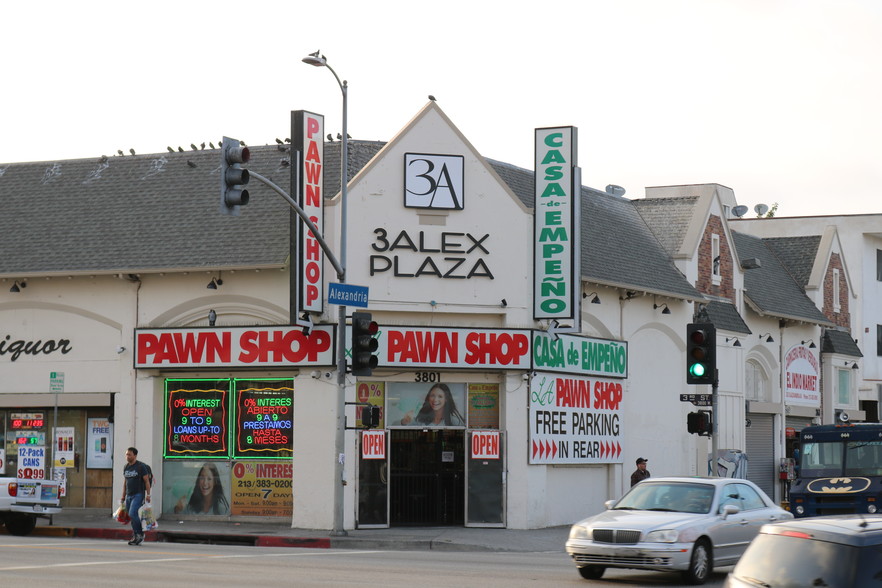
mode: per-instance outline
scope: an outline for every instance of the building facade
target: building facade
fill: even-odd
[[[219,154],[218,150],[0,166],[4,230],[0,298],[0,411],[4,420],[5,472],[17,471],[21,444],[45,447],[45,467],[66,481],[65,507],[110,507],[121,488],[122,453],[132,444],[152,466],[162,491],[156,502],[164,518],[289,519],[296,528],[332,528],[338,487],[342,485],[343,526],[470,525],[533,528],[571,523],[624,492],[636,457],[647,457],[653,475],[707,473],[710,440],[686,432],[689,395],[711,392],[685,383],[685,325],[699,318],[716,324],[719,374],[718,444],[734,469],[738,453],[750,456],[746,475],[783,500],[776,469],[788,450],[783,439],[798,419],[819,419],[831,393],[822,382],[840,381],[835,360],[851,356],[836,333],[845,331],[841,300],[855,297],[838,244],[827,247],[831,279],[842,288],[838,313],[828,314],[810,288],[796,280],[765,240],[731,230],[734,192],[718,184],[648,189],[646,199],[633,200],[579,185],[575,295],[582,303],[568,325],[535,316],[535,173],[484,158],[434,102],[430,102],[388,143],[352,141],[348,178],[346,283],[368,287],[367,310],[379,324],[379,364],[370,377],[346,376],[345,407],[337,406],[336,341],[337,306],[326,301],[333,265],[325,259],[317,300],[306,310],[300,292],[308,279],[290,207],[270,189],[252,181],[250,202],[237,218],[218,213]],[[328,243],[337,244],[341,217],[339,143],[326,143],[312,162],[322,168],[323,229]],[[291,153],[282,145],[253,148],[249,168],[283,186],[291,185]],[[360,430],[360,413],[367,404],[382,407],[379,427]],[[336,443],[336,414],[347,412],[343,452]],[[838,350],[821,363],[820,343]],[[303,330],[304,310],[315,324]],[[11,218],[29,230],[16,233]],[[335,474],[343,459],[343,481]]]

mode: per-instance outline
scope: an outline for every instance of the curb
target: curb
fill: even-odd
[[[154,530],[145,532],[145,542],[191,543],[237,545],[267,547],[318,548],[327,549],[331,547],[331,538],[317,537],[295,537],[264,535],[250,535],[219,533],[187,532]],[[30,534],[34,536],[61,537],[74,537],[96,539],[121,540],[128,540],[132,534],[131,528],[85,528],[63,527],[38,527]]]

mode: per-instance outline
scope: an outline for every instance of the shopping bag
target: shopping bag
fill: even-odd
[[[142,523],[142,527],[145,532],[157,528],[158,525],[155,517],[153,513],[152,504],[148,502],[140,507],[138,513]]]
[[[128,524],[131,520],[129,515],[125,508],[125,504],[122,500],[113,514],[113,518],[115,518],[119,523],[124,524]]]

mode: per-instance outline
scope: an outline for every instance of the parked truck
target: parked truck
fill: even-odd
[[[823,425],[806,427],[800,431],[796,473],[790,487],[790,509],[796,517],[866,513],[873,514],[882,510],[882,424],[845,424]]]
[[[30,534],[35,527],[38,517],[46,517],[62,512],[59,503],[59,482],[42,479],[30,479],[10,477],[0,477],[0,520],[10,534],[21,536]]]

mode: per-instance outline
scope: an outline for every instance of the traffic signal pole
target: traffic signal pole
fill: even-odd
[[[711,457],[710,461],[711,469],[711,474],[715,475],[717,470],[716,465],[719,441],[718,432],[718,409],[719,403],[718,394],[719,374],[717,368],[714,368],[714,374],[712,386],[712,420],[711,443]]]

